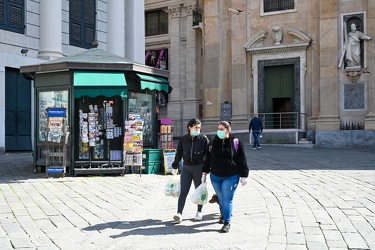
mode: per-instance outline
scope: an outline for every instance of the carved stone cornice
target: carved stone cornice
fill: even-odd
[[[197,3],[198,2],[194,1],[189,3],[184,3],[183,5],[187,10],[187,15],[191,15],[193,14],[193,10],[195,10],[197,5]]]
[[[264,46],[264,40],[268,35],[269,34],[268,31],[264,30],[257,33],[253,36],[251,38],[248,42],[244,45],[245,49],[248,49],[252,47],[257,47]]]
[[[295,38],[296,42],[308,43],[310,44],[312,40],[311,38],[302,32],[298,30],[290,28],[288,28],[284,29],[288,32],[288,34]]]
[[[180,17],[181,10],[181,6],[179,3],[178,5],[168,6],[168,11],[171,15],[172,18],[176,18]]]
[[[263,54],[280,53],[298,51],[303,51],[308,49],[306,48],[310,45],[306,43],[307,44],[292,44],[280,46],[275,46],[255,47],[247,49],[245,50],[249,51],[252,54]]]
[[[290,28],[285,29],[289,36],[293,37],[293,41],[289,43],[285,43],[277,42],[273,45],[266,45],[265,43],[266,39],[269,34],[270,33],[266,30],[261,31],[252,36],[244,46],[246,50],[253,54],[262,54],[279,53],[295,51],[307,50],[307,48],[311,43],[312,39],[302,32],[298,30]]]

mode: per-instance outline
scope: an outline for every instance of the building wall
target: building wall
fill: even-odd
[[[169,67],[170,75],[169,82],[173,89],[172,93],[168,97],[168,103],[166,107],[159,107],[160,117],[168,117],[173,119],[174,123],[174,135],[180,135],[186,132],[186,125],[189,119],[195,117],[200,118],[200,108],[202,105],[203,89],[202,74],[203,76],[202,62],[203,64],[202,55],[203,44],[202,35],[202,27],[198,25],[193,27],[193,10],[202,9],[202,1],[197,1],[193,0],[189,1],[173,0],[169,1],[151,0],[145,0],[145,12],[149,11],[162,10],[168,13],[168,34],[152,36],[146,37],[146,50],[155,50],[163,48],[167,48],[169,53]]]
[[[196,109],[199,104],[203,106],[204,132],[214,132],[221,115],[221,105],[226,102],[232,105],[232,117],[235,131],[246,133],[251,114],[259,112],[259,89],[263,70],[258,64],[298,58],[300,63],[296,73],[299,78],[298,95],[298,109],[302,116],[300,124],[306,137],[320,146],[344,145],[359,146],[368,146],[367,138],[372,138],[375,127],[375,93],[374,80],[371,73],[375,70],[375,40],[363,41],[364,64],[361,69],[353,72],[345,66],[339,66],[344,44],[343,18],[347,15],[354,15],[359,13],[364,16],[364,33],[375,37],[375,1],[367,0],[360,1],[330,0],[295,1],[296,5],[294,10],[269,13],[262,13],[263,2],[258,0],[232,0],[226,1],[216,0],[194,1],[203,11],[202,36],[196,32],[196,41],[201,41],[202,47],[199,51],[200,42],[196,43],[195,82],[189,78],[189,64],[187,45],[190,29],[187,24],[186,3],[182,1],[145,0],[146,10],[165,8],[169,9],[169,35],[146,38],[146,47],[151,48],[167,45],[170,50],[170,59],[171,85],[174,89],[170,97],[167,109],[160,114],[170,117],[177,122],[199,113],[189,112]],[[347,143],[327,144],[327,140],[336,140],[340,135],[340,142],[344,141],[348,133],[354,134],[357,129],[362,130],[361,136],[366,137],[362,141],[358,139]],[[283,36],[280,44],[276,44],[273,30],[275,26],[281,27]],[[198,93],[192,98],[188,97],[193,86],[198,90],[202,90],[202,94]],[[228,8],[243,10],[244,14],[237,15]],[[320,133],[324,133],[324,142]]]
[[[69,1],[59,0],[54,0],[53,4],[61,4],[61,8],[54,14],[50,8],[47,13],[41,13],[41,4],[48,4],[52,2],[48,0],[25,0],[25,34],[20,34],[4,30],[0,30],[0,153],[4,152],[5,148],[5,67],[18,68],[24,65],[28,65],[37,64],[63,56],[72,55],[85,49],[69,45]],[[115,15],[125,16],[124,20],[118,20],[114,24],[113,32],[125,34],[126,29],[134,34],[115,39],[123,40],[118,45],[114,45],[111,52],[115,54],[120,51],[119,55],[144,65],[144,52],[145,48],[144,31],[144,0],[126,0],[123,9],[114,10],[119,12]],[[105,0],[97,0],[97,22],[96,20],[97,38],[99,44],[98,48],[107,50],[108,41],[109,37],[114,37],[108,35],[108,17],[107,8],[109,3]],[[54,51],[42,54],[41,44],[46,45],[46,41],[41,41],[41,29],[40,20],[47,17],[51,18],[52,24],[48,23],[50,25],[56,25],[58,30],[61,26],[60,37],[48,37],[47,45],[52,40]],[[48,34],[53,34],[54,30],[48,29],[48,25],[45,30]],[[29,49],[25,55],[19,52],[24,48]],[[111,0],[112,5],[117,3],[115,1],[124,1],[122,0]],[[126,17],[127,5],[130,13]],[[125,49],[133,53],[124,54]],[[124,30],[117,31],[118,26]],[[127,27],[125,21],[129,24]]]
[[[234,123],[237,129],[246,130],[248,121],[253,113],[258,113],[259,67],[253,64],[264,60],[268,61],[280,58],[290,58],[295,55],[303,60],[301,64],[300,107],[301,112],[306,114],[304,130],[309,131],[330,131],[334,132],[342,130],[346,123],[363,124],[365,130],[374,130],[374,101],[373,78],[366,72],[372,72],[374,68],[373,50],[374,40],[364,42],[365,68],[359,70],[359,77],[352,83],[353,77],[348,77],[348,72],[346,68],[338,66],[343,47],[343,32],[342,15],[347,15],[353,13],[364,13],[365,28],[364,33],[374,36],[374,1],[318,1],[296,1],[297,5],[295,10],[264,15],[261,10],[261,1],[233,1],[204,1],[204,67],[205,75],[204,80],[205,92],[203,102],[205,106],[205,115],[206,121],[212,120],[211,131],[216,126],[215,121],[219,115],[220,104],[227,100],[231,103]],[[358,101],[349,93],[344,90],[356,87],[365,108],[344,109],[345,103]],[[275,25],[281,27],[283,31],[283,39],[279,45],[275,45],[272,29]],[[228,10],[229,8],[238,9],[248,13],[238,15]]]

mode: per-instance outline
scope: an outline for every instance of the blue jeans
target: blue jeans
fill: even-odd
[[[218,177],[211,173],[210,175],[210,179],[214,189],[215,193],[217,194],[220,207],[220,210],[223,216],[224,222],[230,222],[231,220],[232,213],[233,207],[233,200],[234,194],[238,185],[240,177],[240,175],[234,175],[227,177]]]
[[[260,132],[252,132],[252,133],[254,140],[253,148],[257,147],[261,147],[260,146],[258,138],[260,134]]]

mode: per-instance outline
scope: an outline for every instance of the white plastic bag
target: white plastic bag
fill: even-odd
[[[174,174],[168,181],[165,187],[164,192],[166,196],[178,197],[180,194],[180,183],[179,176],[175,175]]]
[[[195,204],[199,205],[203,205],[207,203],[208,199],[208,194],[207,183],[201,183],[203,184],[199,185],[191,196],[191,201]]]

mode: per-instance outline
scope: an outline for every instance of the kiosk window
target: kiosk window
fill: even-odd
[[[39,142],[45,142],[48,137],[48,108],[64,108],[68,111],[68,90],[62,90],[58,91],[49,91],[39,92],[39,108],[38,135]],[[63,126],[67,126],[68,113],[67,112],[65,117]]]
[[[128,119],[131,119],[131,117],[140,117],[144,121],[143,132],[143,140],[144,146],[152,146],[153,142],[153,133],[152,114],[153,104],[152,99],[152,95],[132,92],[128,94],[129,101],[128,106]]]

